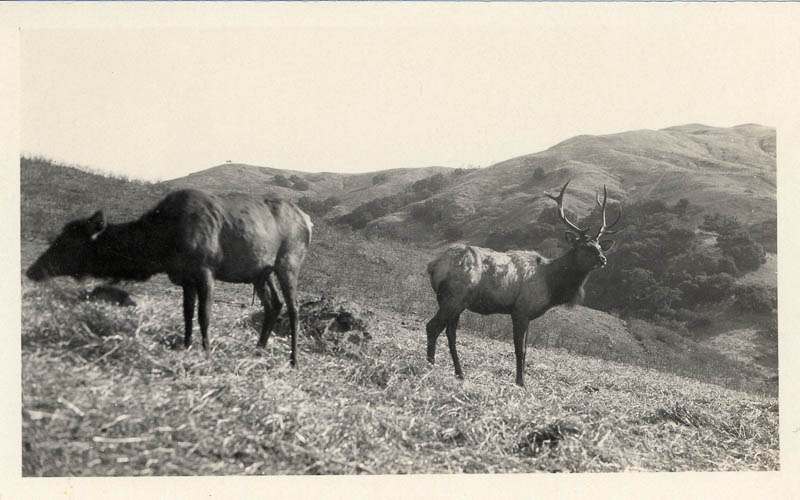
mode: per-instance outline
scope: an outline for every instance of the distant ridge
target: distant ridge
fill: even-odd
[[[594,205],[594,190],[606,184],[614,201],[631,202],[646,199],[660,200],[672,204],[683,198],[706,210],[735,216],[748,224],[776,217],[776,156],[774,128],[751,123],[726,128],[693,123],[654,130],[645,129],[602,135],[580,135],[564,140],[541,152],[515,157],[485,168],[470,170],[432,197],[451,208],[453,218],[463,227],[465,239],[481,240],[493,230],[523,227],[551,203],[541,194],[572,179],[567,207],[579,215],[587,214]],[[334,196],[339,204],[322,216],[333,219],[367,202],[401,192],[415,182],[435,174],[454,171],[445,167],[403,168],[356,174],[325,172],[312,173],[235,163],[216,166],[179,178],[160,183],[167,188],[194,187],[216,192],[233,191],[256,192],[292,200],[308,197],[320,201]],[[424,240],[432,237],[410,217],[416,201],[371,222],[366,230]]]

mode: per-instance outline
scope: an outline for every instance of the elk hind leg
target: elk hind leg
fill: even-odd
[[[271,273],[264,277],[264,279],[255,283],[256,292],[259,296],[261,302],[264,309],[264,318],[257,346],[262,348],[266,346],[270,336],[283,305],[278,296]]]
[[[214,279],[209,269],[202,269],[199,277],[197,286],[198,302],[198,320],[200,327],[202,338],[202,345],[204,350],[208,351],[209,347],[208,335],[208,331],[210,320],[210,316],[213,297]]]
[[[289,254],[280,259],[276,267],[276,273],[287,308],[291,331],[291,348],[290,363],[292,367],[297,367],[297,344],[299,313],[299,308],[297,302],[297,284],[300,267],[302,264],[304,254],[296,255]]]

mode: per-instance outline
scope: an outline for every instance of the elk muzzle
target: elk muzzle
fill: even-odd
[[[25,274],[30,279],[34,281],[41,281],[45,279],[49,276],[44,267],[40,265],[35,264],[29,267]]]

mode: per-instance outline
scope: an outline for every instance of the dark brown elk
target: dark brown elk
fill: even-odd
[[[93,277],[143,281],[158,273],[166,273],[171,282],[183,288],[184,344],[187,349],[191,344],[194,311],[196,301],[203,348],[208,349],[208,329],[215,278],[226,282],[253,284],[266,312],[257,346],[265,347],[282,305],[273,282],[273,274],[277,277],[286,303],[292,335],[291,364],[297,366],[298,307],[296,295],[298,276],[310,242],[312,225],[310,218],[292,203],[239,194],[219,196],[189,189],[172,192],[138,220],[120,224],[107,224],[102,212],[68,223],[54,242],[25,273],[31,279],[38,282],[51,276]]]
[[[457,378],[464,378],[456,348],[456,332],[461,314],[465,309],[480,314],[506,314],[511,316],[516,360],[516,384],[522,387],[529,323],[554,306],[579,302],[583,296],[583,287],[591,270],[603,267],[607,261],[603,253],[612,247],[614,241],[599,239],[605,234],[614,234],[610,229],[620,220],[621,212],[613,223],[607,225],[606,218],[607,191],[604,185],[602,203],[598,192],[596,200],[601,209],[602,219],[600,228],[594,236],[587,235],[588,229],[581,229],[566,218],[563,206],[563,195],[570,181],[566,181],[558,196],[546,195],[556,201],[560,219],[567,227],[566,238],[571,247],[567,253],[557,259],[548,259],[533,251],[511,251],[503,253],[479,247],[460,245],[451,247],[428,264],[427,270],[439,307],[435,315],[427,324],[427,360],[434,364],[436,341],[445,328],[449,347]]]

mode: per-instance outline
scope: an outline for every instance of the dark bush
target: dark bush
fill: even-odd
[[[725,256],[717,261],[717,273],[726,273],[732,276],[736,276],[740,273],[738,268],[735,262],[731,256]]]
[[[773,253],[777,253],[777,220],[773,218],[768,220],[756,223],[749,226],[747,230],[753,238],[756,241],[763,247],[766,252]]]
[[[760,244],[753,240],[749,233],[741,231],[731,234],[718,235],[717,244],[725,256],[731,257],[739,271],[746,272],[755,270],[766,261],[766,253]]]
[[[459,224],[453,223],[443,227],[442,230],[444,237],[450,242],[458,240],[463,237],[463,227]]]
[[[284,176],[279,174],[280,175],[275,175],[273,178],[273,184],[274,184],[281,187],[291,188],[292,184],[290,180]]]
[[[300,191],[305,191],[310,189],[311,185],[306,181],[302,179],[298,178],[298,180],[294,181],[293,186],[292,184],[292,189]]]
[[[735,305],[741,310],[750,312],[763,313],[772,311],[777,305],[777,297],[774,291],[759,285],[742,285],[736,288],[736,296]]]
[[[323,200],[316,200],[308,196],[304,196],[299,199],[297,203],[300,208],[311,215],[318,215],[323,216],[329,212],[330,210],[341,202],[337,197],[330,197]]]

